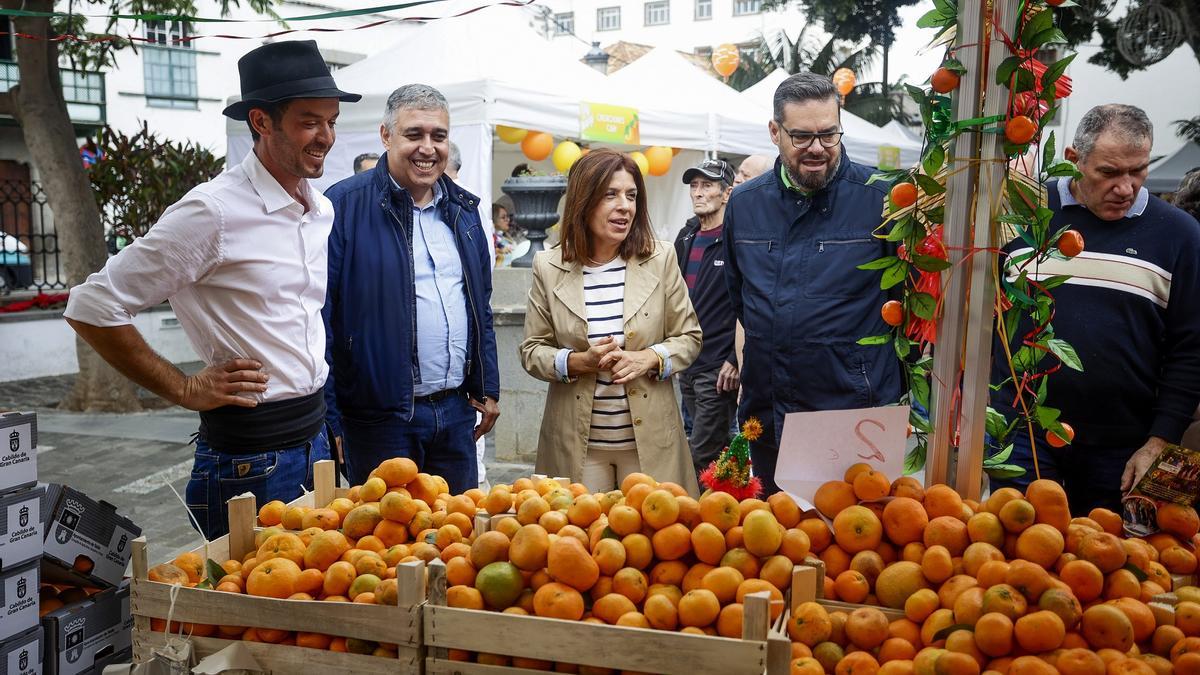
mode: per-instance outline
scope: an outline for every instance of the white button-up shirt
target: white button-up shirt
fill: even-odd
[[[333,224],[333,204],[302,179],[301,188],[310,207],[308,212],[272,177],[252,151],[241,164],[196,187],[168,209],[149,232],[109,260],[105,267],[71,290],[65,317],[99,327],[127,326],[138,312],[168,299],[194,349],[209,366],[235,358],[257,359],[270,377],[265,394],[253,394],[258,401],[285,400],[315,393],[327,378],[324,325],[320,314],[325,301],[327,277],[327,239]]]

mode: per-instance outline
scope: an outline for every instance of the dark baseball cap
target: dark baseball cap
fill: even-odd
[[[728,185],[733,185],[735,178],[735,173],[733,168],[727,161],[719,159],[706,159],[697,166],[686,170],[682,180],[684,184],[690,184],[692,180],[700,176],[716,181],[721,181]]]

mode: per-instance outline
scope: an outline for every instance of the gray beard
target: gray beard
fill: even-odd
[[[823,189],[830,183],[840,167],[842,156],[840,153],[837,162],[819,178],[813,174],[809,174],[805,177],[801,177],[789,166],[784,164],[792,183],[806,190],[813,191],[817,191]]]

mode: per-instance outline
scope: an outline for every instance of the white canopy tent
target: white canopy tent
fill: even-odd
[[[654,49],[608,78],[616,90],[613,95],[619,97],[625,92],[638,97],[647,105],[684,114],[703,111],[706,116],[707,150],[736,154],[774,154],[778,151],[771,142],[767,125],[769,113],[756,103],[741,96],[738,92],[705,73],[673,49],[660,47]]]
[[[841,113],[842,126],[845,133],[843,143],[852,161],[875,167],[879,161],[879,148],[884,145],[898,147],[900,151],[901,166],[911,166],[920,159],[921,144],[897,129],[877,126],[866,120],[843,109]],[[773,98],[776,89],[789,75],[781,69],[776,69],[754,85],[741,92],[741,96],[765,109],[769,117],[773,108]]]
[[[364,152],[382,152],[379,130],[388,95],[402,84],[420,82],[437,87],[450,102],[451,139],[459,148],[464,159],[458,182],[484,200],[483,218],[490,223],[490,203],[500,195],[500,185],[516,165],[525,162],[537,171],[555,171],[550,161],[528,162],[517,145],[504,144],[493,137],[494,125],[499,124],[547,132],[559,137],[579,137],[581,102],[612,103],[638,109],[641,144],[682,148],[667,176],[647,178],[651,218],[660,237],[671,238],[691,213],[690,203],[681,181],[682,171],[701,160],[708,145],[707,114],[698,110],[679,111],[643,105],[637,91],[615,94],[608,78],[561,52],[528,27],[523,14],[498,7],[461,17],[442,19],[413,27],[408,38],[390,48],[336,72],[335,79],[343,90],[364,94],[362,102],[342,105],[337,141],[326,162],[325,176],[313,182],[322,189],[352,174],[352,158]],[[253,147],[246,124],[232,121],[228,125],[228,162],[238,162]]]
[[[1200,167],[1200,144],[1187,142],[1175,152],[1156,161],[1150,165],[1145,185],[1150,192],[1159,193],[1175,192],[1179,190],[1182,179],[1189,171]]]

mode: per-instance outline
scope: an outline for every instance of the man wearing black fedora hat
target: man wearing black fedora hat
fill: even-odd
[[[333,144],[340,101],[355,102],[361,97],[338,89],[313,41],[288,41],[261,46],[240,58],[241,100],[226,107],[224,114],[249,125],[255,149],[238,165],[194,188],[167,210],[146,236],[137,240],[71,292],[65,318],[98,353],[127,377],[175,404],[201,412],[192,474],[185,499],[202,532],[211,540],[227,531],[225,500],[250,490],[261,502],[293,499],[312,484],[312,462],[329,457],[322,389],[328,373],[321,309],[325,299],[328,236],[333,222],[333,205],[307,182],[322,175],[324,159]],[[154,352],[131,323],[135,314],[169,299],[192,346],[208,367],[189,377]]]

